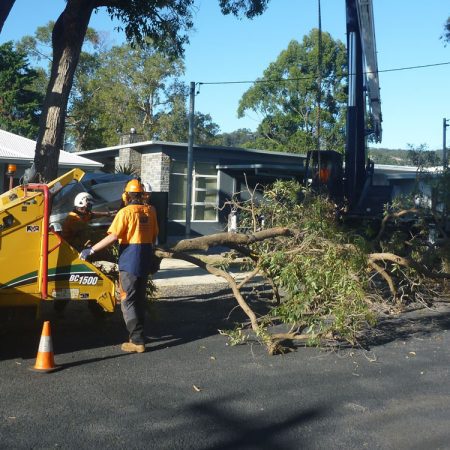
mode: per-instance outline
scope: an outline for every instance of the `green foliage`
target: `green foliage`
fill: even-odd
[[[450,258],[448,232],[448,213],[450,206],[450,174],[448,170],[434,170],[441,162],[436,153],[427,150],[426,144],[415,147],[409,144],[408,160],[417,167],[415,185],[413,191],[408,195],[397,196],[386,209],[385,214],[386,227],[380,238],[379,244],[383,252],[393,253],[399,256],[408,258],[428,270],[449,272],[449,264]],[[403,303],[435,297],[436,293],[428,288],[429,282],[421,273],[408,267],[404,267],[390,263],[386,267],[391,273],[399,292],[398,296]]]
[[[91,28],[88,27],[75,75],[73,84],[69,99],[68,115],[66,119],[67,129],[65,139],[72,144],[77,151],[79,150],[103,146],[101,134],[104,130],[98,132],[97,117],[102,111],[101,106],[94,100],[95,92],[101,88],[93,81],[96,77],[97,70],[101,67],[102,55],[104,44],[99,34]],[[52,61],[52,33],[55,22],[50,20],[45,26],[38,27],[33,35],[24,36],[17,44],[17,48],[24,52],[36,64],[42,66],[43,62],[48,61],[47,69],[40,68],[41,74],[41,91],[45,93],[46,85],[49,80]]]
[[[75,75],[68,106],[66,139],[75,147],[76,151],[118,144],[118,132],[135,127],[147,139],[154,139],[178,142],[187,141],[188,131],[188,117],[186,102],[188,90],[186,85],[178,80],[184,72],[184,64],[180,58],[171,58],[155,48],[150,40],[146,40],[144,46],[126,44],[107,49],[100,36],[95,30],[88,28],[85,40]],[[51,62],[51,33],[55,22],[49,22],[46,26],[38,28],[33,36],[26,36],[17,44],[37,62],[44,60]],[[219,131],[218,125],[214,123],[209,115],[197,113],[195,119],[195,134],[197,143],[209,143]]]
[[[398,165],[409,165],[426,164],[437,165],[442,164],[442,150],[428,150],[427,147],[423,144],[417,147],[407,144],[408,149],[396,149],[374,148],[369,148],[369,158],[377,164]]]
[[[246,342],[248,338],[248,334],[244,334],[243,329],[241,326],[236,326],[234,329],[230,330],[218,330],[219,332],[222,336],[226,336],[228,339],[229,344],[232,346],[240,345]]]
[[[259,256],[259,266],[285,294],[282,303],[272,310],[272,315],[291,327],[306,330],[314,338],[318,336],[338,336],[351,342],[355,342],[359,330],[368,323],[373,323],[374,317],[366,300],[369,282],[366,270],[367,264],[367,251],[364,240],[342,228],[336,219],[335,206],[324,197],[312,193],[293,181],[279,181],[264,191],[261,201],[251,207],[248,202],[241,205],[240,218],[244,225],[250,226],[252,215],[263,216],[267,228],[282,226],[296,231],[294,236],[256,244],[252,248],[253,252]]]
[[[262,261],[262,267],[267,266],[275,275],[281,286],[287,293],[285,301],[273,311],[274,316],[281,317],[283,321],[291,325],[300,325],[304,327],[310,332],[317,334],[337,334],[354,343],[357,330],[368,321],[372,319],[368,306],[365,300],[366,294],[362,270],[365,266],[365,255],[341,248],[334,243],[328,243],[319,247],[311,242],[310,247],[314,247],[315,255],[308,251],[296,254],[289,258],[287,264],[282,254],[268,255]]]
[[[442,36],[441,37],[444,41],[446,43],[450,42],[450,17],[448,17],[446,22],[444,26],[444,32]]]
[[[52,40],[51,42],[52,31],[55,24],[55,21],[49,21],[46,25],[38,27],[34,33],[34,35],[27,35],[22,37],[20,41],[18,41],[16,45],[19,50],[27,54],[30,59],[37,62],[46,61],[49,63],[48,70],[50,69],[52,50]]]
[[[20,135],[32,139],[36,139],[38,130],[40,113],[43,100],[43,96],[38,87],[39,72],[30,68],[25,53],[21,51],[15,50],[12,42],[8,42],[0,46],[0,128]]]
[[[416,166],[420,172],[426,168],[436,166],[440,163],[440,160],[436,153],[428,150],[427,144],[422,144],[416,148],[412,144],[408,144],[408,158],[412,165]]]
[[[173,98],[170,108],[165,112],[158,115],[156,119],[157,123],[157,129],[155,132],[154,139],[173,142],[188,142],[189,126],[188,112],[186,106],[186,96],[183,94]],[[214,144],[217,135],[219,131],[219,126],[214,122],[209,114],[204,114],[197,111],[194,117],[194,132],[196,144]]]
[[[109,14],[124,24],[124,30],[128,41],[143,45],[148,37],[152,39],[157,47],[165,53],[172,56],[178,57],[183,54],[185,44],[189,42],[186,32],[193,27],[192,15],[194,11],[194,0],[136,0],[132,2],[126,0],[114,1],[104,0],[97,3],[97,6],[106,6]],[[236,16],[243,14],[250,19],[264,12],[269,0],[218,0],[223,14],[232,14]]]
[[[247,144],[249,148],[259,148],[255,145],[255,141],[257,137],[257,133],[253,132],[248,129],[239,129],[230,133],[223,133],[216,135],[212,143],[216,145],[220,145],[230,147],[240,147],[247,146]]]
[[[80,123],[80,118],[83,119],[87,136],[96,135],[104,145],[117,145],[117,131],[127,130],[134,126],[147,140],[187,141],[188,131],[188,117],[186,102],[188,89],[186,85],[178,80],[184,72],[184,64],[181,59],[169,58],[147,42],[145,47],[125,45],[114,47],[102,54],[100,66],[90,74],[91,89],[74,102],[71,111],[75,123]],[[218,133],[218,127],[209,116],[198,113],[195,119],[195,133],[197,142],[206,143]],[[81,129],[76,138],[80,141]],[[96,114],[89,114],[92,109]]]
[[[114,173],[120,174],[124,174],[129,175],[138,176],[138,173],[135,167],[131,164],[118,164],[114,170]]]
[[[410,163],[408,150],[396,149],[373,148],[369,148],[368,153],[368,157],[374,162],[378,164],[397,165],[409,165]]]
[[[97,8],[105,7],[109,15],[122,22],[128,43],[143,45],[150,40],[156,49],[162,52],[170,58],[182,56],[184,44],[188,42],[187,32],[193,27],[194,0],[135,0],[131,2],[124,0],[102,0],[98,2],[81,3],[75,0],[68,0],[52,31],[52,45],[54,57],[52,61],[51,75],[43,106],[34,161],[36,172],[35,178],[45,183],[56,176],[58,164],[59,150],[64,146],[65,118],[70,93],[82,46],[85,39],[91,15]],[[263,12],[268,1],[256,0],[241,1],[221,0],[222,10],[237,15],[244,13],[248,17],[252,17]],[[54,111],[55,101],[55,92],[59,93],[57,97],[57,117],[51,116],[50,111]]]
[[[317,138],[316,121],[318,112],[317,101],[317,92],[321,89],[320,121],[321,125],[321,148],[343,151],[344,146],[346,91],[345,77],[346,69],[346,53],[344,43],[334,40],[329,33],[322,33],[322,82],[319,87],[317,79],[318,67],[318,30],[314,29],[301,42],[291,41],[287,49],[281,52],[275,62],[271,63],[257,83],[244,93],[239,105],[238,112],[240,118],[249,110],[256,112],[262,119],[257,131],[261,137],[258,141],[258,148],[266,148],[303,153],[315,146]]]

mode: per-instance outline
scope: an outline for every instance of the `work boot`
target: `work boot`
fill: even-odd
[[[126,342],[122,344],[121,349],[123,351],[128,352],[132,352],[141,353],[145,352],[145,346],[142,344],[135,344],[131,342]]]

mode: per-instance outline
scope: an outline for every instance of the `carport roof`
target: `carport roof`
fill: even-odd
[[[27,164],[33,161],[35,152],[36,142],[32,140],[0,129],[0,163],[23,163]],[[61,149],[59,159],[59,167],[102,168],[104,164],[76,155],[78,154],[70,153]]]

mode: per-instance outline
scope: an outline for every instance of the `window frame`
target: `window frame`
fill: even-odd
[[[205,175],[197,173],[196,164],[194,161],[192,176],[191,209],[191,222],[200,223],[217,223],[219,220],[219,212],[218,208],[219,204],[219,194],[220,172],[216,169],[216,174],[214,175],[209,174]],[[211,180],[216,179],[215,187],[215,203],[207,202],[206,201],[202,202],[196,201],[198,191],[208,193],[208,188],[198,188],[198,181],[201,179]],[[195,214],[197,206],[213,206],[215,211],[215,219],[195,219]],[[171,160],[171,166],[170,177],[175,176],[184,177],[183,183],[187,188],[187,173],[179,172],[172,172],[173,162],[183,163],[187,167],[187,162],[179,160]],[[172,206],[180,206],[186,208],[187,206],[184,198],[184,202],[169,202],[169,212],[171,207]],[[187,218],[179,219],[171,218],[169,214],[169,220],[176,222],[185,222]],[[217,164],[206,162],[198,161],[198,164],[209,164],[215,168]],[[172,182],[169,186],[170,191]]]

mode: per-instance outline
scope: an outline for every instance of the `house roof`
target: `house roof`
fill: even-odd
[[[150,140],[107,147],[79,152],[78,155],[88,156],[101,159],[101,158],[117,156],[121,148],[132,148],[136,149],[161,146],[170,147],[188,150],[188,144],[156,140],[154,141]],[[293,153],[279,152],[274,151],[221,146],[201,145],[195,144],[194,149],[200,149],[226,150],[230,157],[235,153],[244,153],[250,157],[260,155],[276,156],[283,157],[287,156],[290,158],[302,161],[306,160],[306,155]],[[415,166],[403,166],[395,165],[375,164],[375,173],[387,175],[389,178],[410,179],[416,177],[418,168]],[[235,170],[252,169],[261,173],[270,166],[262,166],[252,161],[252,163],[240,164],[236,163],[232,164],[221,164],[217,165],[217,169],[228,170]],[[296,170],[294,166],[278,165],[272,165],[269,167],[285,170],[288,166],[291,171]],[[425,169],[429,173],[438,173],[442,168],[436,167]],[[297,171],[303,171],[303,168]]]
[[[30,139],[5,131],[0,129],[0,163],[9,163],[14,162],[27,164],[33,161],[35,152],[36,142]],[[100,168],[104,165],[97,162],[78,155],[61,150],[59,158],[59,166],[62,167]]]
[[[391,179],[415,179],[419,172],[419,168],[416,166],[410,166],[379,164],[375,164],[375,174],[383,174],[387,176]],[[442,167],[436,167],[431,167],[425,168],[420,172],[430,175],[437,175],[442,172]]]
[[[162,146],[168,146],[188,150],[188,144],[186,143],[171,142],[167,141],[149,140],[151,141],[143,141],[96,149],[79,152],[80,155],[87,156],[91,155],[94,156],[107,156],[117,155],[122,148],[132,148]],[[274,151],[233,147],[210,145],[195,144],[194,149],[208,149],[225,150],[228,152],[244,152],[248,154],[274,155],[287,156],[301,160],[304,160],[307,156],[294,153],[290,153]]]

